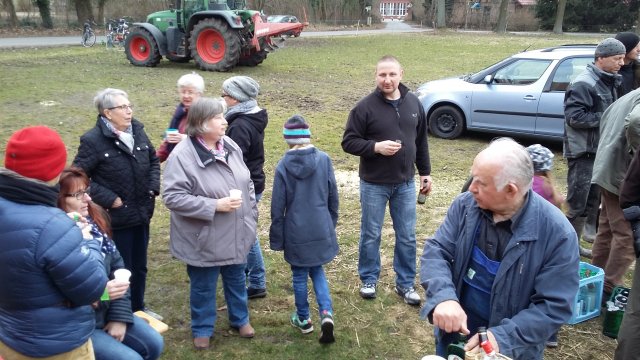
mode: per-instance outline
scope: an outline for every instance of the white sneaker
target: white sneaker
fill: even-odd
[[[367,299],[372,299],[376,297],[376,284],[372,283],[365,283],[361,288],[359,293],[362,298]]]
[[[405,303],[409,304],[410,305],[420,305],[421,299],[420,297],[413,287],[405,288],[399,287],[401,286],[396,286],[396,293],[404,299]]]

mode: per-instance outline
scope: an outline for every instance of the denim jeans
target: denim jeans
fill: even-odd
[[[250,250],[247,259],[247,264],[246,271],[248,278],[248,288],[253,289],[266,289],[266,274],[263,256],[260,245],[259,238],[256,230],[256,241]],[[262,196],[262,192],[261,194],[256,194],[256,202],[259,202]]]
[[[217,315],[216,300],[216,291],[218,276],[222,275],[223,286],[230,326],[235,328],[239,328],[249,323],[248,300],[245,284],[246,278],[245,272],[246,264],[236,264],[232,265],[209,267],[198,267],[187,265],[187,270],[190,280],[191,329],[193,337],[211,337],[214,331],[214,327]]]
[[[312,281],[320,314],[325,310],[333,312],[331,299],[327,280],[322,266],[306,267],[302,267],[291,265],[292,275],[292,282],[297,313],[300,320],[304,320],[309,318],[309,313],[308,292],[307,281],[310,276]]]
[[[149,223],[128,228],[113,230],[113,240],[124,261],[126,268],[130,270],[132,274],[130,280],[131,306],[133,312],[145,309],[144,297],[146,285],[147,267],[147,251],[149,239]]]
[[[95,329],[91,336],[96,360],[118,360],[122,359],[133,360],[155,360],[159,358],[163,349],[163,339],[161,335],[142,319],[134,315],[134,322],[128,325],[124,340],[120,342],[101,329]]]
[[[593,154],[589,154],[578,158],[567,159],[568,166],[567,181],[567,196],[566,200],[569,208],[567,217],[570,221],[579,217],[586,217],[589,213],[596,214],[598,210],[600,201],[599,186],[591,183],[594,160],[595,158]],[[594,218],[597,219],[597,214]]]
[[[361,223],[361,231],[359,245],[359,257],[358,270],[362,283],[377,283],[381,269],[380,256],[381,233],[384,220],[387,201],[389,205],[389,209],[396,237],[393,264],[396,275],[396,284],[404,288],[413,287],[416,274],[416,241],[415,236],[416,214],[416,188],[413,180],[404,183],[394,184],[376,184],[360,180],[360,199],[362,212]]]

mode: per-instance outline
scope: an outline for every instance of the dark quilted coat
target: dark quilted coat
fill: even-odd
[[[143,124],[136,120],[132,120],[134,145],[132,153],[102,121],[99,116],[95,126],[81,137],[78,152],[73,163],[83,169],[91,179],[91,188],[90,195],[93,201],[106,209],[110,213],[113,229],[122,229],[143,224],[149,223],[154,211],[155,201],[155,196],[159,194],[160,180],[160,162],[152,145],[144,130]],[[111,207],[117,197],[120,197],[124,205],[118,208]]]

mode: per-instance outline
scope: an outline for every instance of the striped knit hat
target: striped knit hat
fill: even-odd
[[[310,143],[311,131],[310,133],[309,126],[302,116],[298,115],[294,115],[286,121],[285,125],[284,123],[283,134],[284,138],[287,143],[292,145],[299,144],[305,144]]]

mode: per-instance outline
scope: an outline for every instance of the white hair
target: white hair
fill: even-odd
[[[482,152],[487,158],[501,166],[500,170],[494,176],[494,182],[497,190],[502,191],[509,183],[513,183],[519,188],[521,193],[526,193],[531,187],[534,174],[532,161],[530,155],[522,145],[510,138],[499,138],[491,142]]]
[[[205,85],[203,77],[193,71],[192,73],[183,75],[178,79],[177,83],[178,89],[185,87],[192,87],[202,94],[205,89]]]
[[[128,95],[125,91],[118,89],[110,88],[106,88],[106,89],[99,91],[97,95],[94,98],[94,103],[100,115],[102,115],[104,110],[111,108],[115,105],[115,97],[122,96],[128,99]]]

